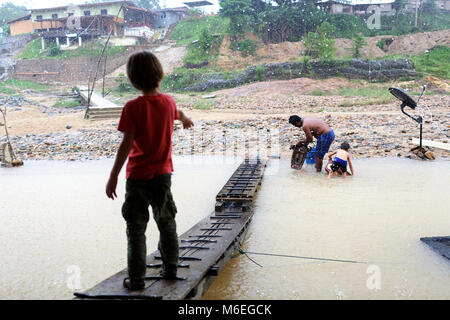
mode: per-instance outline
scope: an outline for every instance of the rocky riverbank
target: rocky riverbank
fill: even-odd
[[[203,121],[195,121],[195,130],[183,130],[178,126],[173,135],[173,154],[178,155],[204,154],[213,155],[234,155],[259,154],[263,156],[278,155],[289,157],[290,153],[289,147],[300,139],[304,135],[301,131],[288,124],[286,117],[269,117],[261,120]],[[322,117],[333,127],[336,134],[336,139],[332,150],[344,141],[350,142],[354,158],[387,157],[403,157],[412,158],[416,157],[409,151],[414,145],[410,144],[412,138],[418,137],[418,127],[404,117],[398,116],[393,117],[389,114],[367,115],[339,115],[333,114]],[[11,141],[17,155],[21,160],[38,159],[71,160],[90,160],[114,157],[120,142],[121,134],[111,126],[111,129],[81,129],[71,132],[61,132],[42,134],[27,134],[23,136],[12,136]],[[431,129],[431,123],[425,123],[425,139],[442,140],[442,134],[436,129]],[[450,152],[434,149],[437,158],[450,158]],[[447,126],[447,121],[439,121],[441,127]]]
[[[343,84],[356,86],[361,84],[347,83],[345,79],[336,78],[322,81],[299,79],[284,81],[263,82],[215,92],[212,99],[204,99],[200,96],[174,95],[179,108],[184,110],[195,122],[194,130],[183,130],[178,123],[173,136],[173,151],[175,155],[207,154],[243,156],[247,154],[258,154],[262,156],[279,155],[290,158],[289,147],[303,137],[303,131],[291,126],[287,120],[292,113],[305,117],[316,117],[324,119],[335,130],[336,138],[332,151],[343,141],[350,142],[353,158],[390,157],[417,158],[410,150],[413,146],[410,139],[419,137],[419,125],[401,113],[398,101],[390,97],[386,99],[332,95],[335,87]],[[48,103],[34,101],[32,95],[26,95],[18,100],[10,100],[7,115],[10,138],[16,154],[22,160],[39,159],[71,160],[76,161],[115,157],[122,135],[116,131],[118,120],[89,121],[84,119],[84,110],[52,107],[54,100]],[[450,143],[447,132],[450,128],[450,96],[446,94],[429,94],[422,99],[423,109],[414,111],[415,115],[424,113],[424,139]],[[434,149],[437,158],[450,159],[450,151]],[[317,96],[305,94],[317,87],[331,95]],[[199,109],[198,104],[209,102],[207,109]],[[6,141],[5,136],[0,136],[0,144]]]

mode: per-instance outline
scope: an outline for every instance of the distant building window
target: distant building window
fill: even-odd
[[[101,9],[101,15],[107,15],[108,14],[107,9]]]
[[[90,16],[90,11],[84,11],[84,16]]]
[[[37,15],[36,18],[37,21],[42,21],[43,17],[42,15]]]
[[[52,19],[57,19],[58,18],[58,14],[52,14]]]

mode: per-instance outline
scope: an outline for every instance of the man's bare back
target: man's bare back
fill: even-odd
[[[302,127],[304,132],[305,132],[308,143],[309,142],[313,140],[312,137],[318,138],[319,136],[332,130],[329,125],[322,120],[321,119],[313,118],[303,118],[303,123]]]

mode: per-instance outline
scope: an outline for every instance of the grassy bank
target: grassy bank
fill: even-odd
[[[28,89],[31,90],[39,91],[43,91],[51,89],[51,87],[50,86],[37,83],[29,81],[26,81],[14,79],[10,79],[0,82],[0,93],[5,94],[14,94],[18,92],[19,91]]]
[[[55,44],[46,43],[46,49],[42,50],[41,42],[41,38],[37,38],[27,44],[24,48],[16,57],[16,59],[64,59],[81,56],[88,56],[95,57],[100,56],[104,46],[103,42],[97,41],[93,41],[85,42],[82,47],[72,50],[61,50],[57,48]],[[109,47],[107,54],[110,55],[125,53],[126,48],[122,46],[116,46],[114,47]]]
[[[411,57],[414,63],[416,70],[421,73],[426,74],[430,74],[443,79],[450,79],[450,46],[439,46],[434,49],[422,55]]]
[[[407,58],[412,60],[414,64],[416,71],[420,73],[424,76],[431,75],[443,79],[450,79],[450,47],[448,46],[440,45],[425,53],[420,55],[402,55],[400,54],[390,55],[377,59],[394,59]]]
[[[229,23],[230,23],[228,19],[225,19],[218,16],[203,16],[205,17],[194,18],[183,20],[178,23],[171,34],[170,37],[171,40],[176,40],[178,45],[187,45],[200,38],[202,31],[206,29],[211,35],[225,35],[227,31]]]
[[[193,18],[180,21],[174,29],[170,36],[170,40],[176,40],[178,45],[185,45],[187,49],[187,53],[183,59],[184,65],[197,67],[201,65],[207,65],[212,60],[216,58],[218,54],[219,48],[227,31],[229,24],[229,20],[216,16],[203,16],[205,17]]]

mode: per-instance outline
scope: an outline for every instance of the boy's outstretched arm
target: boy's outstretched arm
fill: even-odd
[[[331,161],[333,155],[337,153],[337,150],[333,152],[328,155],[328,157]]]
[[[106,193],[107,197],[112,199],[117,198],[116,190],[117,184],[118,176],[127,158],[132,146],[134,140],[134,136],[128,133],[124,133],[123,138],[118,150],[113,167],[111,171],[109,179],[106,186]]]
[[[184,129],[188,129],[194,126],[194,124],[192,120],[184,114],[184,112],[180,110],[178,110],[178,120],[180,120],[182,122],[183,126]]]

